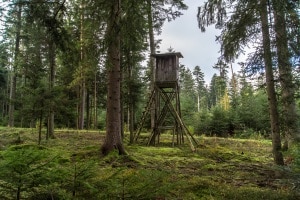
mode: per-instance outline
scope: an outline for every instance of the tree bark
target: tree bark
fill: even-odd
[[[16,35],[14,55],[14,62],[12,71],[11,80],[9,102],[9,117],[8,126],[10,127],[14,127],[14,112],[15,108],[16,90],[16,84],[17,78],[16,74],[18,63],[20,48],[20,41],[21,23],[22,4],[18,3],[16,4],[17,14],[16,34]]]
[[[122,154],[126,154],[126,152],[122,142],[121,135],[121,104],[120,100],[121,96],[120,85],[121,78],[120,59],[120,16],[121,12],[120,8],[121,0],[115,0],[108,2],[111,8],[110,13],[106,35],[106,41],[108,45],[107,56],[107,63],[108,83],[107,87],[108,91],[107,98],[107,103],[106,126],[106,137],[101,149],[103,155],[106,155],[113,150],[117,149],[120,155]]]
[[[132,79],[132,67],[131,54],[129,50],[127,57],[128,59],[127,76],[127,78],[129,82],[128,89],[128,124],[130,135],[130,144],[133,144],[134,142],[134,104],[132,96],[132,91],[133,89],[131,84],[133,80]]]
[[[281,96],[283,107],[282,128],[284,132],[285,138],[287,142],[285,147],[286,149],[294,142],[300,142],[300,134],[298,124],[294,94],[295,89],[294,88],[292,72],[292,68],[291,64],[289,60],[291,56],[288,49],[288,42],[285,19],[286,1],[278,0],[273,0],[273,6],[275,25],[276,41],[278,61],[279,74],[279,78],[281,86]]]
[[[38,136],[38,145],[42,144],[41,143],[42,137],[42,131],[43,117],[43,110],[42,109],[40,110],[39,121]],[[43,103],[42,106],[44,106]]]
[[[50,38],[49,45],[49,58],[50,64],[49,83],[49,89],[50,93],[53,93],[53,91],[55,80],[55,45],[53,40],[51,39]],[[51,104],[49,108],[48,123],[48,129],[47,138],[48,140],[48,136],[53,139],[54,137],[54,112],[53,103],[52,101]],[[54,99],[54,98],[51,94],[52,100],[53,101]]]
[[[152,9],[152,2],[151,0],[147,0],[147,9],[148,23],[150,46],[150,56],[149,60],[150,74],[150,91],[151,93],[154,88],[155,80],[155,58],[152,56],[151,55],[155,54],[155,43],[153,26]],[[155,100],[152,102],[150,114],[151,122],[151,129],[153,129],[155,125]]]
[[[269,31],[267,1],[268,0],[260,0],[261,7],[260,12],[261,22],[263,41],[264,59],[266,79],[267,91],[270,117],[272,134],[272,148],[274,159],[275,164],[280,165],[284,165],[283,156],[281,150],[281,142],[280,133],[279,120],[279,116],[277,108],[277,102],[274,84],[274,81],[272,65],[272,60],[270,48],[270,36]]]
[[[78,129],[80,130],[84,129],[84,119],[86,100],[86,92],[85,73],[85,68],[84,59],[85,55],[84,38],[84,9],[85,5],[84,0],[81,3],[81,7],[80,26],[80,63],[81,71],[80,75],[81,77],[80,81],[81,80],[79,88],[79,95],[80,101],[79,106],[79,110]]]
[[[120,112],[121,110],[120,115],[120,117],[121,121],[120,119],[121,125],[120,124],[121,130],[121,139],[123,140],[125,138],[124,129],[124,100],[123,102],[124,95],[122,91],[121,92],[121,88],[123,88],[123,78],[124,80],[123,75],[124,77],[123,69],[122,71],[120,67],[120,78],[121,76],[120,83]],[[121,59],[120,62],[121,64]]]
[[[97,113],[97,72],[95,72],[94,81],[94,103],[93,101],[94,105],[93,120],[93,128],[96,129],[97,129],[98,123],[97,125],[98,120]]]

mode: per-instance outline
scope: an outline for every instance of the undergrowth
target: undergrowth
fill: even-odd
[[[155,146],[146,146],[145,141],[132,145],[124,144],[129,155],[119,156],[117,152],[112,152],[107,157],[100,156],[100,147],[106,134],[98,131],[88,131],[56,130],[56,138],[48,141],[43,141],[41,146],[37,146],[37,133],[30,129],[16,129],[0,128],[0,164],[2,172],[0,183],[0,199],[9,199],[16,196],[19,190],[23,199],[163,199],[250,199],[300,199],[299,177],[297,175],[299,171],[299,147],[292,148],[287,156],[292,156],[294,161],[282,167],[275,166],[272,159],[271,148],[271,141],[263,139],[249,139],[206,137],[202,136],[197,138],[201,144],[193,153],[187,143],[172,147],[170,134],[163,135],[159,144]],[[16,173],[14,165],[26,170]],[[7,178],[12,172],[16,178]],[[20,155],[26,155],[27,159],[20,159]],[[22,176],[22,185],[18,184]],[[21,165],[31,160],[30,164]],[[146,138],[147,134],[140,136]]]

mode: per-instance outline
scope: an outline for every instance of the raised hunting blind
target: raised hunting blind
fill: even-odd
[[[163,88],[169,88],[176,87],[177,84],[178,86],[179,68],[179,58],[183,58],[182,54],[178,52],[176,53],[155,54],[151,56],[156,57],[155,77],[155,84]]]
[[[154,84],[153,89],[150,96],[147,104],[143,113],[137,130],[135,134],[135,140],[137,140],[140,135],[141,130],[148,115],[151,113],[151,117],[154,122],[152,129],[151,135],[149,136],[147,144],[150,145],[154,145],[160,142],[160,135],[166,130],[172,130],[172,146],[176,144],[180,144],[184,143],[184,134],[188,139],[189,143],[193,151],[195,150],[193,143],[198,144],[197,140],[191,134],[183,122],[181,118],[180,102],[179,93],[179,58],[184,58],[180,52],[171,52],[169,53],[159,54],[155,54],[151,55],[156,59],[156,65],[154,71],[155,74],[154,79]]]

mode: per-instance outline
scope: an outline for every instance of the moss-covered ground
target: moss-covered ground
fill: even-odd
[[[105,136],[105,132],[93,131],[55,130],[56,138],[47,141],[43,140],[41,145],[60,157],[59,166],[66,169],[71,173],[61,173],[69,184],[56,183],[52,186],[62,189],[65,198],[80,199],[197,199],[239,199],[243,200],[266,199],[300,199],[300,181],[292,162],[284,166],[274,166],[271,150],[271,141],[263,139],[258,140],[209,137],[196,137],[201,144],[193,153],[187,143],[173,147],[171,143],[172,136],[167,134],[162,135],[160,144],[153,146],[147,146],[141,141],[133,145],[128,145],[128,134],[124,140],[125,148],[129,155],[120,157],[116,151],[103,158],[100,153],[100,148]],[[3,153],[12,145],[37,144],[37,131],[33,129],[16,129],[0,128],[0,149]],[[37,195],[37,191],[47,191],[44,189],[36,189],[35,193],[28,189],[26,195]],[[145,138],[149,134],[143,133],[141,138]],[[62,199],[62,195],[57,194],[57,199]]]

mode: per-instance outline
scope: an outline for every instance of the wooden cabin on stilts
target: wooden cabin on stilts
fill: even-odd
[[[154,145],[159,143],[161,133],[166,130],[172,130],[172,146],[177,145],[184,143],[184,138],[187,138],[190,145],[192,151],[195,151],[195,145],[199,145],[197,140],[193,136],[183,122],[181,118],[179,91],[179,58],[183,57],[180,52],[170,52],[168,53],[160,54],[156,54],[152,55],[156,60],[156,66],[154,71],[155,75],[154,86],[145,109],[142,116],[135,134],[135,140],[138,140],[141,130],[148,115],[150,114],[154,121],[153,127],[147,143],[149,145]],[[150,111],[154,109],[154,113]]]

